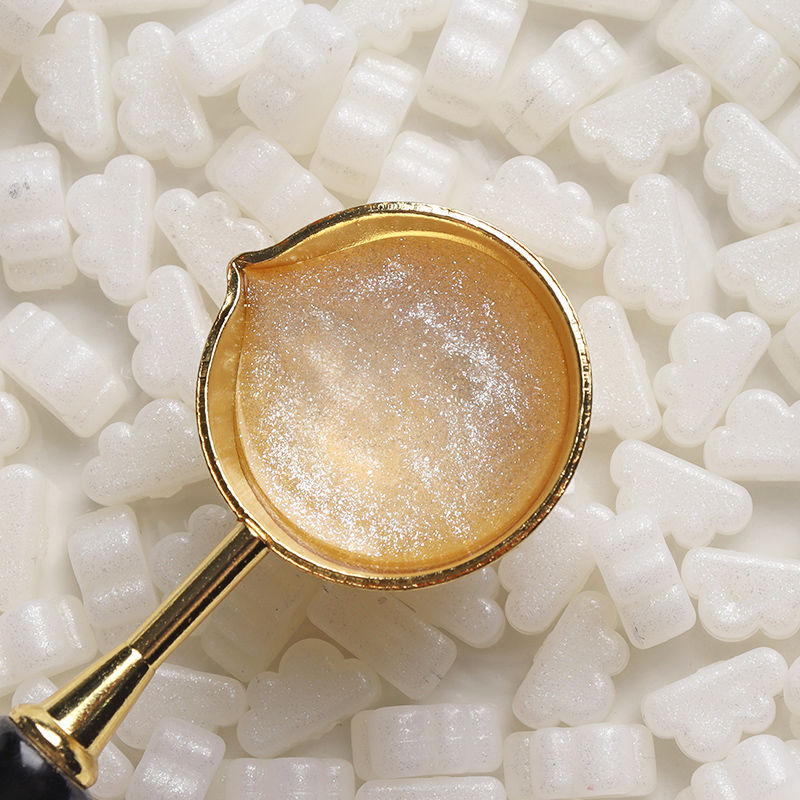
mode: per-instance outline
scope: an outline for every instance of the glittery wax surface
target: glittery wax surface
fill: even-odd
[[[530,289],[503,264],[465,244],[438,238],[397,237],[296,264],[250,269],[246,283],[246,327],[237,380],[237,413],[242,452],[253,481],[286,523],[315,548],[353,565],[378,565],[390,572],[412,564],[431,566],[476,551],[515,528],[546,485],[561,445],[569,395],[564,355],[552,322]]]

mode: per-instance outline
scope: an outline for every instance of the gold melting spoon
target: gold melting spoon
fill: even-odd
[[[591,400],[590,369],[580,325],[567,297],[541,262],[507,234],[466,214],[422,204],[393,202],[352,208],[320,220],[269,249],[240,256],[229,265],[227,296],[205,344],[198,377],[197,414],[201,445],[214,481],[240,521],[226,539],[130,638],[39,705],[19,705],[0,721],[0,781],[5,799],[54,800],[84,798],[97,773],[96,758],[163,660],[263,556],[272,551],[304,570],[334,582],[380,589],[420,588],[454,578],[490,563],[526,537],[551,510],[574,472],[587,435]]]

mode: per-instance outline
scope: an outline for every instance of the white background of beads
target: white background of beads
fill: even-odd
[[[130,421],[146,399],[131,379],[128,365],[135,344],[127,329],[127,309],[108,302],[94,282],[80,275],[74,284],[55,292],[37,292],[24,297],[0,291],[0,314],[4,314],[21,299],[29,299],[56,314],[72,332],[89,341],[126,380],[131,398],[115,418]],[[697,627],[679,639],[649,651],[633,651],[630,666],[616,679],[617,697],[610,721],[638,721],[640,695],[708,664],[763,644],[778,648],[790,663],[800,654],[800,646],[792,639],[776,643],[759,635],[738,644],[720,644]],[[524,637],[509,630],[499,644],[483,652],[460,646],[457,664],[426,702],[475,699],[507,703],[525,673],[540,637]],[[27,445],[9,461],[29,463],[56,479],[62,494],[62,520],[93,508],[78,486],[82,465],[97,452],[95,439],[78,440],[21,391],[15,391],[32,419],[32,433]],[[748,485],[754,500],[754,517],[743,534],[713,544],[770,555],[800,557],[791,487],[767,483]],[[460,128],[424,112],[413,104],[402,127],[443,138],[471,157],[474,180],[491,174],[501,162],[516,154],[488,121],[474,129]],[[588,190],[601,223],[612,207],[627,201],[628,186],[610,176],[604,166],[589,164],[578,156],[566,131],[537,155],[553,169],[559,181],[575,180]],[[702,179],[702,162],[706,149],[702,142],[689,155],[669,158],[663,171],[688,187],[710,225],[717,247],[746,237],[729,219],[724,197],[712,192]],[[655,32],[663,11],[653,21],[645,23],[598,17],[630,57],[630,66],[613,92],[676,64],[655,42]],[[138,502],[136,508],[146,545],[185,526],[187,516],[198,504],[218,500],[212,488],[206,482],[188,488],[172,499]],[[560,33],[581,21],[584,13],[530,4],[509,63],[544,51]],[[613,507],[615,494],[606,465],[618,440],[613,433],[593,434],[577,480],[574,500],[596,500]],[[1,101],[0,148],[46,140],[32,117],[33,96],[18,75]],[[650,379],[668,360],[667,349],[670,327],[656,325],[642,312],[627,313],[645,359]],[[686,783],[694,765],[677,752],[672,742],[656,741],[661,784],[653,798],[672,798]],[[48,592],[78,592],[65,556],[64,527],[55,529],[42,570],[41,586]],[[202,102],[217,145],[246,120],[237,107],[235,91]],[[604,294],[601,266],[582,272],[549,261],[577,308],[589,297]],[[156,164],[159,192],[179,185],[199,194],[209,189],[201,170],[179,170],[162,160]],[[791,403],[795,395],[765,355],[746,382],[746,388],[771,388]],[[108,19],[112,63],[124,55],[128,33],[143,20],[141,16]],[[341,728],[319,741],[300,746],[293,753],[348,756],[347,736]],[[418,32],[401,58],[423,70],[439,32]],[[200,9],[159,14],[158,18],[177,32],[222,4],[212,3]],[[85,164],[59,144],[67,184],[101,169],[102,164]],[[176,656],[175,661],[215,670],[214,666],[192,641]],[[180,263],[165,238],[158,234],[151,265]],[[712,310],[723,316],[748,306],[717,291]],[[700,449],[675,448],[659,433],[651,442],[702,464]],[[796,92],[766,124],[773,132],[798,100]],[[773,731],[789,739],[788,716],[781,705]],[[381,705],[403,702],[402,696],[385,686]],[[587,587],[603,591],[602,580],[594,573]],[[238,752],[234,736],[228,735],[228,758]],[[313,636],[316,630],[307,623],[295,637]],[[684,551],[669,540],[678,562]],[[299,162],[307,167],[310,159],[302,156]],[[713,105],[724,101],[715,93]]]

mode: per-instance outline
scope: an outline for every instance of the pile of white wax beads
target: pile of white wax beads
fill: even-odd
[[[594,410],[587,450],[568,494],[534,534],[495,565],[435,588],[388,595],[330,585],[268,557],[162,667],[103,754],[93,796],[102,800],[563,800],[630,796],[664,800],[796,800],[800,795],[800,96],[800,8],[795,0],[327,0],[0,0],[0,683],[5,705],[42,698],[132,631],[227,532],[233,521],[208,477],[195,428],[193,398],[198,356],[225,289],[225,265],[238,253],[265,247],[329,212],[370,200],[418,200],[462,209],[506,229],[547,262],[578,308],[593,364]]]

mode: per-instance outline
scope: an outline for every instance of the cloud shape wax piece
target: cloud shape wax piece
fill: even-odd
[[[29,291],[45,289],[56,289],[71,283],[78,274],[71,256],[72,241],[65,210],[60,156],[57,149],[48,142],[19,146],[0,151],[0,258],[6,283],[13,291]]]
[[[154,212],[155,221],[174,248],[192,276],[205,290],[215,304],[221,305],[226,293],[226,269],[229,261],[238,254],[262,249],[274,242],[258,223],[240,216],[238,208],[232,199],[221,192],[209,192],[198,197],[187,189],[176,188],[164,192],[155,203]]]
[[[698,615],[705,630],[720,641],[741,641],[760,631],[770,638],[781,639],[790,637],[800,629],[800,561],[713,548],[698,548],[690,551],[684,559],[681,571],[683,581],[690,594],[698,599]]]
[[[713,279],[709,268],[715,248],[708,224],[698,209],[691,195],[674,180],[658,173],[637,178],[631,187],[628,202],[611,209],[606,222],[606,232],[611,249],[605,260],[603,276],[606,291],[628,309],[644,309],[656,323],[674,325],[688,313],[708,306],[712,297]]]
[[[669,342],[670,363],[660,369],[654,378],[654,392],[664,408],[662,423],[665,434],[673,443],[686,447],[698,446],[704,442],[769,346],[770,332],[768,325],[759,317],[747,312],[737,312],[724,319],[709,312],[697,312],[683,318],[672,331]]]
[[[312,221],[341,209],[343,205],[321,185],[320,180],[305,169],[280,145],[254,129],[246,126],[234,132],[219,148],[206,165],[206,174],[210,183],[228,194],[246,211],[264,225],[271,237],[280,240]]]
[[[717,280],[722,289],[732,297],[745,297],[751,309],[769,323],[778,324],[786,322],[790,316],[800,310],[800,272],[796,266],[800,257],[800,223],[795,223],[723,247],[717,252],[714,263]]]
[[[128,38],[128,56],[117,61],[112,72],[112,84],[121,101],[117,116],[119,135],[131,151],[148,159],[154,160],[166,157],[176,166],[187,168],[200,166],[206,162],[213,149],[213,138],[201,105],[196,96],[181,83],[170,62],[170,56],[174,35],[167,27],[153,21],[136,26]]]
[[[77,436],[92,437],[116,412],[128,396],[121,379],[104,362],[98,353],[84,341],[68,331],[56,316],[26,301],[18,305],[0,320],[0,366],[49,411]]]
[[[663,533],[672,536],[679,545],[686,548],[707,545],[717,533],[727,535],[738,533],[747,525],[752,515],[753,501],[747,490],[688,461],[640,441],[628,440],[617,446],[611,457],[610,467],[612,480],[619,488],[616,500],[616,511],[622,512],[638,508],[645,509],[654,515]]]
[[[310,163],[310,169],[328,189],[359,199],[366,198],[376,183],[382,163],[386,157],[416,94],[420,78],[419,70],[404,61],[373,51],[368,51],[360,56],[345,78],[341,91],[321,129],[316,149]]]
[[[534,732],[516,732],[507,737],[504,747],[504,778],[509,800],[569,800],[576,798],[644,797],[656,788],[656,764],[652,736],[643,725],[599,723],[570,728],[556,727],[544,728]]]
[[[250,71],[243,79],[238,92],[238,103],[245,115],[266,134],[274,139],[294,155],[312,153],[316,147],[320,132],[349,69],[357,48],[356,35],[337,15],[318,5],[310,4],[301,7],[286,26],[275,31],[267,39],[262,50],[261,63]]]
[[[501,77],[527,8],[527,3],[517,0],[454,0],[427,65],[417,100],[420,106],[429,112],[451,122],[466,126],[476,126],[482,121],[498,87]]]
[[[377,702],[381,689],[380,680],[375,672],[358,659],[345,659],[335,647],[319,639],[304,639],[290,646],[282,657],[277,671],[257,675],[248,685],[247,697],[250,708],[239,721],[237,727],[237,740],[249,754],[265,758],[275,757],[303,742],[322,736],[340,722]]]
[[[774,696],[782,692],[788,669],[785,659],[775,650],[761,647],[701,668],[693,674],[648,693],[642,700],[642,718],[649,729],[659,738],[673,738],[683,753],[696,761],[707,762],[723,759],[737,745],[744,733],[760,733],[773,723],[776,712]]]
[[[147,277],[150,272],[154,238],[152,211],[155,200],[155,173],[149,162],[136,155],[121,155],[108,162],[102,174],[86,175],[74,183],[67,192],[66,202],[67,214],[72,225],[79,234],[73,246],[73,256],[80,271],[98,280],[101,291],[116,304],[129,305],[144,296]]]
[[[646,511],[635,510],[625,512],[591,530],[592,548],[600,571],[618,612],[631,644],[640,649],[650,648],[676,637],[693,627],[696,620],[695,611],[678,573],[678,569],[655,520]]]
[[[657,33],[659,44],[678,60],[695,64],[708,75],[717,90],[726,97],[748,108],[758,119],[764,119],[774,113],[793,91],[800,79],[800,69],[790,60],[785,58],[777,41],[769,34],[752,23],[741,9],[731,0],[678,0],[660,23]]]
[[[716,473],[735,480],[778,481],[800,481],[800,402],[790,406],[775,393],[762,389],[752,389],[741,393],[732,401],[727,411],[724,425],[713,430],[706,439],[703,454],[706,467]]]
[[[613,175],[623,181],[631,181],[645,174],[660,172],[669,154],[682,155],[692,150],[699,140],[701,129],[700,117],[708,108],[711,101],[711,85],[702,74],[686,66],[678,66],[626,88],[583,109],[570,122],[571,137],[580,154],[590,162],[603,162]]]
[[[629,649],[623,638],[615,632],[617,616],[613,603],[605,596],[595,592],[582,592],[572,600],[553,629],[535,653],[532,666],[515,693],[512,708],[517,718],[527,726],[537,728],[560,724],[575,725],[602,721],[610,713],[616,691],[611,677],[624,669],[629,659]]]
[[[704,160],[703,171],[706,182],[714,191],[727,194],[728,209],[732,219],[745,233],[754,234],[773,229],[790,222],[800,221],[800,159],[767,128],[745,109],[735,104],[729,103],[715,107],[706,120],[704,134],[709,150]]]
[[[35,107],[36,118],[44,131],[55,140],[62,141],[80,158],[87,161],[100,161],[110,157],[116,145],[116,133],[113,115],[114,98],[110,80],[110,62],[108,34],[102,20],[94,14],[75,11],[60,18],[53,33],[40,36],[27,51],[22,63],[22,69],[26,82],[38,97]]]
[[[528,156],[517,156],[501,165],[494,178],[478,185],[467,202],[468,210],[508,231],[534,252],[546,259],[552,258],[576,269],[587,269],[596,265],[605,256],[606,244],[603,229],[595,217],[591,199],[583,187],[573,182],[559,183],[551,169],[541,160]],[[538,209],[536,214],[529,213],[532,207]]]
[[[170,497],[186,485],[209,477],[197,438],[195,417],[190,409],[177,400],[157,399],[140,410],[132,425],[124,422],[115,422],[104,429],[98,438],[99,455],[89,460],[83,472],[83,488],[89,497],[102,505],[111,505],[149,497]]]
[[[513,147],[525,154],[534,155],[564,130],[575,112],[601,95],[620,79],[628,61],[624,51],[600,23],[592,19],[583,21],[560,35],[546,51],[516,69],[511,68],[505,74],[490,111],[491,120]]]
[[[167,265],[157,269],[149,276],[146,286],[147,297],[132,305],[128,315],[128,325],[132,335],[139,342],[132,355],[132,372],[138,384],[153,397],[177,398],[191,407],[194,402],[200,358],[211,324],[198,288],[193,279],[186,271],[177,266]]]

